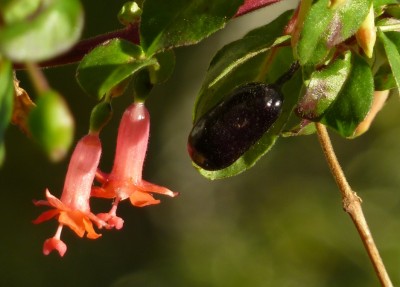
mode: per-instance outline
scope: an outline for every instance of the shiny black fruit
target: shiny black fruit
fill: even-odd
[[[208,170],[218,170],[227,167],[233,163],[261,138],[264,133],[268,130],[277,119],[281,112],[283,101],[283,97],[277,86],[260,83],[249,83],[235,89],[230,95],[201,117],[195,124],[189,136],[188,143],[188,150],[193,162],[202,168]]]

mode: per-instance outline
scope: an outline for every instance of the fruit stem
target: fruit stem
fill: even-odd
[[[280,88],[281,87],[289,80],[290,80],[295,73],[299,68],[300,66],[298,61],[297,61],[293,63],[292,64],[287,72],[286,72],[280,77],[277,80],[274,84],[276,86]]]

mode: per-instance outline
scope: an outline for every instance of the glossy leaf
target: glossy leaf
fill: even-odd
[[[295,50],[298,58],[302,65],[306,64],[313,65],[322,63],[334,46],[344,41],[355,33],[365,18],[369,10],[371,2],[370,0],[347,0],[336,8],[329,8],[330,0],[318,0],[311,8],[306,18]]]
[[[315,71],[312,73],[304,95],[297,105],[296,112],[301,118],[316,121],[323,115],[326,110],[336,98],[343,86],[349,75],[351,67],[351,55],[349,51],[344,57],[344,59],[337,59],[322,69]]]
[[[384,47],[387,57],[389,63],[392,71],[392,74],[398,87],[400,90],[400,37],[398,32],[388,32],[386,33],[382,32],[378,27],[378,36]]]
[[[335,101],[326,112],[321,120],[321,122],[337,131],[342,137],[352,137],[359,123],[362,122],[368,113],[371,107],[373,99],[374,86],[372,74],[369,66],[364,59],[353,53],[352,66],[349,77]]]
[[[233,42],[223,47],[214,57],[211,62],[206,75],[200,92],[196,100],[194,111],[194,121],[196,120],[217,103],[236,86],[257,79],[265,82],[265,78],[259,79],[261,66],[265,58],[267,53],[272,47],[288,40],[288,37],[284,36],[281,38],[277,39],[282,33],[285,26],[292,15],[292,11],[287,11],[271,23],[250,32],[243,38]],[[280,69],[276,72],[276,78],[271,81],[276,80],[279,75],[283,74],[284,70]],[[286,59],[285,64],[291,65]]]
[[[194,0],[190,1],[182,0],[147,0],[144,2],[140,28],[141,44],[147,55],[152,55],[163,50],[175,47],[194,44],[202,40],[223,27],[230,18],[234,16],[239,7],[243,2],[243,0],[232,0],[228,1],[220,0]]]
[[[14,90],[12,65],[10,61],[4,59],[0,61],[0,167],[4,157],[5,153],[4,140],[5,131],[9,124],[11,119],[13,107],[13,96]]]
[[[36,107],[30,112],[28,122],[31,134],[33,138],[45,152],[51,160],[56,161],[61,160],[67,153],[73,141],[74,127],[74,122],[71,114],[63,98],[56,91],[47,91],[40,95],[36,103]]]
[[[125,40],[119,39],[113,39],[97,47],[84,57],[78,67],[76,76],[80,85],[89,95],[94,96],[100,99],[114,87],[139,71],[147,67],[154,66],[158,67],[159,65],[155,58],[146,58],[140,46],[135,45]]]
[[[81,35],[83,24],[83,10],[79,0],[54,0],[50,1],[43,1],[42,8],[28,17],[4,26],[0,27],[0,52],[7,57],[16,62],[31,61],[39,61],[51,58],[66,51],[74,45]]]

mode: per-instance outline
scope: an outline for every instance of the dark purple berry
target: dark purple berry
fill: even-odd
[[[188,139],[188,149],[190,156],[195,164],[206,170],[217,170],[225,168],[231,165],[262,137],[278,118],[282,110],[283,96],[280,90],[281,86],[290,79],[300,66],[296,61],[285,74],[284,74],[273,84],[258,83],[258,82],[245,84],[235,89],[230,95],[226,97],[218,104],[210,110],[205,113],[194,125]]]
[[[275,86],[262,83],[249,83],[234,90],[230,96],[222,101],[199,119],[195,124],[189,136],[188,145],[189,154],[194,162],[203,169],[210,170],[218,170],[227,167],[233,163],[261,138],[264,133],[268,130],[277,119],[281,112],[283,100],[282,95]]]

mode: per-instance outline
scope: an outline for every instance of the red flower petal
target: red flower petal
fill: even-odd
[[[53,210],[46,211],[44,212],[40,215],[34,220],[33,221],[34,224],[38,224],[45,221],[49,220],[54,217],[60,213],[60,211],[56,209],[51,209]]]
[[[65,243],[62,241],[53,237],[53,238],[48,239],[44,242],[43,249],[43,254],[46,255],[50,254],[51,251],[56,250],[57,250],[60,256],[63,257],[66,251],[67,251],[67,247]]]
[[[131,204],[138,207],[142,207],[150,205],[159,204],[160,202],[160,200],[155,200],[151,194],[139,191],[136,191],[135,193],[134,191],[130,197]]]
[[[180,194],[178,192],[174,192],[165,187],[161,186],[142,180],[138,186],[143,192],[148,192],[161,194],[173,197],[174,197]]]
[[[83,237],[85,233],[85,226],[83,220],[84,214],[78,211],[71,211],[69,212],[61,212],[58,220],[60,224],[66,225],[76,233],[79,237]]]

